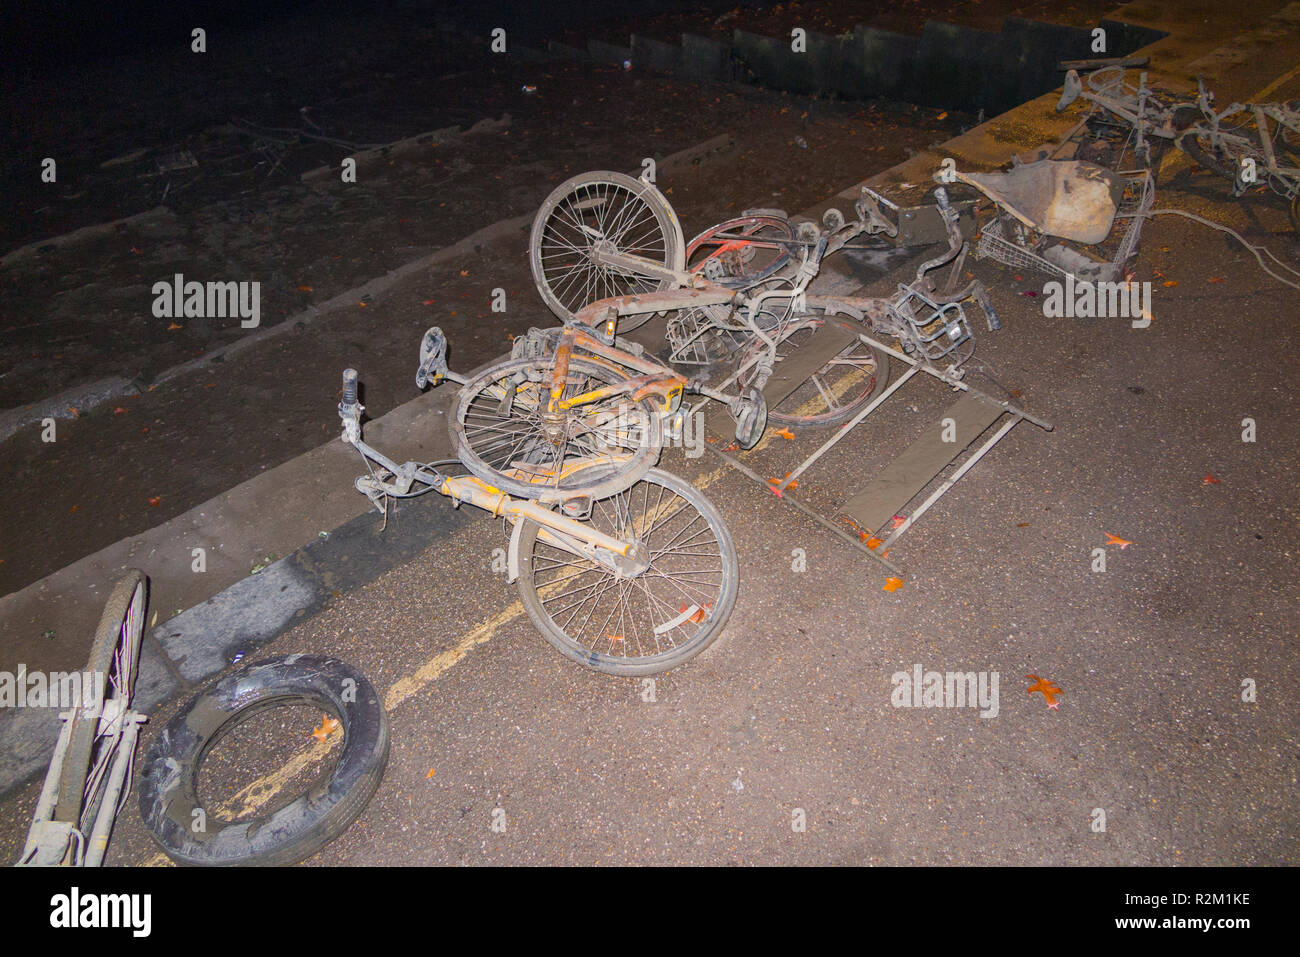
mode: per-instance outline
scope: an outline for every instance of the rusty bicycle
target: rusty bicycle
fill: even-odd
[[[502,518],[510,528],[506,580],[515,583],[527,614],[544,637],[569,658],[600,672],[626,676],[651,675],[677,666],[704,650],[720,635],[736,602],[739,559],[718,509],[690,483],[653,467],[644,431],[650,422],[645,409],[630,405],[620,420],[597,415],[583,445],[567,445],[560,456],[549,438],[542,444],[504,429],[494,431],[498,441],[514,453],[493,484],[468,473],[458,460],[398,463],[363,441],[357,373],[345,370],[339,414],[343,424],[343,440],[359,451],[368,470],[354,484],[384,514],[390,498],[408,498],[432,491]],[[538,417],[550,391],[537,382],[506,377],[479,386],[474,394],[486,402]],[[417,384],[420,388],[444,381],[467,382],[446,367],[446,340],[435,326],[423,336]],[[572,397],[610,383],[614,376],[604,367],[573,361],[561,392]],[[634,472],[625,465],[630,456],[637,458]],[[635,455],[638,443],[646,443],[645,454]]]

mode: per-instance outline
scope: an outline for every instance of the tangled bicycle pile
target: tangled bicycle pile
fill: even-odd
[[[888,549],[1020,421],[1052,429],[1008,394],[996,395],[971,385],[975,335],[965,307],[977,306],[991,332],[1001,325],[985,286],[964,272],[974,235],[976,256],[1084,283],[1114,282],[1130,275],[1144,221],[1154,214],[1154,166],[1169,143],[1234,183],[1234,196],[1261,182],[1289,200],[1292,222],[1300,232],[1300,111],[1295,104],[1236,104],[1216,113],[1203,84],[1194,103],[1125,82],[1123,71],[1101,70],[1084,83],[1071,71],[1058,110],[1082,96],[1094,105],[1071,136],[1075,159],[1044,158],[995,173],[963,173],[947,162],[934,174],[939,185],[917,205],[863,187],[850,217],[830,208],[817,223],[773,209],[748,210],[686,240],[675,212],[653,183],[610,172],[585,173],[562,183],[542,204],[533,223],[528,256],[540,296],[562,323],[516,339],[510,356],[468,377],[450,371],[442,330],[432,327],[421,340],[415,385],[460,384],[449,420],[455,460],[398,463],[364,441],[356,371],[343,374],[342,438],[360,453],[367,470],[354,484],[387,519],[387,500],[434,492],[501,517],[509,527],[507,572],[537,630],[567,657],[599,672],[627,676],[659,673],[693,658],[719,637],[736,603],[740,576],[736,548],[718,509],[691,483],[656,467],[666,444],[682,435],[693,412],[714,401],[732,418],[734,446],[705,448],[894,573]],[[388,758],[388,725],[378,695],[362,674],[331,658],[293,655],[246,665],[192,699],[156,738],[147,757],[140,802],[145,823],[169,856],[188,864],[291,863],[310,855],[347,828],[376,792]],[[129,707],[144,622],[145,578],[135,571],[112,593],[88,668],[109,674],[111,692],[67,714],[20,864],[99,864],[128,785],[140,715]],[[204,756],[225,733],[252,714],[285,703],[309,703],[341,722],[344,745],[332,771],[299,799],[252,817],[207,824],[196,782]],[[927,375],[960,396],[895,462],[826,517],[790,493],[800,476],[909,381]],[[814,292],[825,258],[843,251],[946,244],[887,297]],[[836,430],[782,480],[765,480],[738,452],[755,449],[771,425]],[[658,316],[664,323],[651,348],[627,335]]]

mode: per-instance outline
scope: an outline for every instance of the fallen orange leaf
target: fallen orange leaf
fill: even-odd
[[[1111,545],[1119,545],[1122,551],[1133,542],[1124,539],[1106,532],[1107,540],[1104,544]]]
[[[698,623],[704,621],[707,616],[708,612],[712,607],[712,603],[707,603],[702,606],[697,606],[697,610],[690,616],[688,620],[694,623]],[[679,606],[679,611],[684,613],[688,608],[684,603]]]
[[[339,728],[340,724],[338,720],[323,714],[321,726],[317,728],[313,731],[311,736],[317,740],[324,741],[332,733]]]
[[[1220,484],[1220,480],[1216,477],[1211,474],[1207,473],[1203,480],[1203,484]]]
[[[158,507],[161,502],[161,496],[156,496],[148,499],[148,502],[151,507]]]
[[[610,641],[617,642],[623,642],[626,638],[622,635],[615,635],[611,634],[606,636]]]
[[[431,768],[426,775],[426,780],[434,777],[436,773],[436,769]]]
[[[175,330],[183,328],[182,324],[175,323],[173,322],[167,327],[169,331]]]
[[[866,544],[868,548],[874,550],[882,544],[882,540],[876,537],[871,537],[866,539]]]
[[[792,440],[796,437],[794,435],[788,428],[784,427],[781,430],[777,430],[775,434],[786,439]]]
[[[1208,278],[1208,282],[1213,283],[1226,283],[1226,277],[1212,276]]]
[[[1162,283],[1162,287],[1170,287],[1175,286],[1178,284],[1176,280],[1169,280]]]
[[[306,285],[301,285],[298,287],[298,291],[314,291],[312,286]]]
[[[1055,710],[1059,710],[1056,696],[1062,695],[1063,691],[1052,681],[1040,678],[1036,675],[1031,674],[1026,676],[1027,680],[1036,682],[1026,692],[1031,695],[1036,691],[1043,694],[1049,708]]]
[[[894,592],[903,584],[903,580],[899,578],[890,576],[892,577],[887,578],[882,590],[890,592]]]

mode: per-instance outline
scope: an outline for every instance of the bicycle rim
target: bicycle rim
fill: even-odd
[[[643,574],[621,579],[599,564],[539,540],[538,525],[529,521],[521,532],[519,592],[531,619],[546,638],[565,655],[597,671],[626,676],[652,674],[675,667],[699,653],[719,636],[734,606],[738,587],[738,562],[734,546],[720,514],[704,495],[684,480],[653,469],[639,482],[618,494],[593,503],[590,521],[596,529],[624,540],[637,539],[648,549],[650,565]]]
[[[595,172],[578,175],[558,186],[542,204],[534,220],[530,240],[530,266],[540,295],[557,317],[567,322],[581,308],[600,299],[670,289],[673,282],[641,276],[592,262],[590,255],[597,244],[644,258],[679,272],[684,266],[684,245],[674,212],[657,190],[621,173]],[[649,316],[625,318],[621,328],[627,332],[649,320]]]
[[[147,602],[147,581],[143,573],[133,569],[115,586],[106,605],[82,680],[91,684],[90,691],[83,689],[83,706],[75,709],[69,743],[60,778],[55,819],[74,823],[86,834],[98,814],[108,776],[122,731],[121,722],[129,708],[139,661]],[[120,702],[120,710],[115,721],[101,728],[100,718],[109,702]]]
[[[452,442],[458,457],[473,475],[510,495],[550,503],[578,495],[603,496],[621,490],[639,479],[659,456],[657,415],[649,401],[632,402],[626,395],[580,405],[564,414],[560,427],[542,421],[554,359],[520,359],[493,366],[461,389],[450,425]],[[581,359],[572,359],[563,396],[572,397],[602,386],[617,383],[624,378],[611,367]]]

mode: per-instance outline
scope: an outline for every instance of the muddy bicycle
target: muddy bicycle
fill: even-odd
[[[1085,81],[1073,70],[1068,73],[1057,109],[1058,113],[1081,96],[1093,106],[1080,125],[1086,132],[1076,157],[1115,169],[1133,160],[1149,170],[1157,164],[1165,148],[1173,144],[1202,167],[1233,182],[1232,196],[1241,196],[1256,186],[1265,186],[1287,201],[1293,229],[1300,234],[1300,101],[1258,104],[1235,102],[1220,111],[1214,108],[1214,95],[1199,76],[1194,100],[1149,87],[1143,72],[1136,87],[1127,81],[1124,67],[1111,67],[1096,71]]]
[[[146,610],[146,581],[142,572],[133,569],[113,588],[98,626],[83,679],[81,703],[59,716],[63,723],[19,864],[38,866],[99,866],[103,861],[114,822],[129,791],[139,725],[148,718],[132,708],[132,696],[139,663]]]
[[[687,244],[673,208],[653,184],[614,172],[598,171],[575,176],[552,191],[535,216],[530,242],[530,262],[540,295],[566,326],[604,330],[606,344],[615,331],[630,332],[657,316],[666,316],[661,368],[671,368],[690,392],[723,402],[737,422],[736,441],[743,449],[754,445],[768,420],[784,425],[823,426],[842,423],[882,394],[889,377],[889,355],[862,337],[862,310],[844,309],[844,299],[813,295],[809,288],[827,258],[842,250],[883,248],[880,241],[898,229],[881,211],[877,194],[864,187],[850,219],[837,209],[828,209],[820,222],[793,221],[780,210],[754,209],[705,229]],[[972,299],[984,310],[991,329],[999,324],[984,286],[975,281],[939,295],[924,273],[966,256],[960,238],[893,300],[872,301],[873,329],[896,333],[908,351],[917,343],[935,359],[970,339],[951,304]],[[785,379],[783,361],[814,352],[803,348],[815,339],[837,341],[840,347],[800,374],[789,388],[769,389],[771,381]],[[721,359],[727,375],[714,385],[705,381]]]
[[[1077,129],[1085,134],[1075,158],[1116,170],[1138,167],[1150,169],[1158,164],[1165,151],[1188,129],[1201,118],[1201,111],[1196,103],[1170,91],[1148,86],[1146,72],[1141,72],[1136,86],[1130,82],[1123,66],[1111,66],[1092,72],[1084,80],[1076,70],[1068,70],[1056,111],[1061,112],[1080,97],[1092,105]]]
[[[626,466],[639,443],[647,443],[648,410],[631,405],[620,419],[596,416],[583,440],[558,459],[549,440],[544,445],[500,429],[496,439],[513,453],[494,485],[466,471],[458,460],[398,463],[363,441],[356,372],[345,370],[340,408],[344,440],[360,452],[368,470],[354,485],[385,515],[389,499],[409,498],[432,491],[502,518],[510,529],[506,580],[515,583],[524,609],[541,634],[567,657],[597,671],[622,676],[648,675],[676,667],[705,649],[720,635],[736,602],[739,559],[718,509],[690,483],[649,466],[648,454],[639,456],[634,474]],[[477,387],[475,394],[486,402],[538,417],[551,397],[549,387],[526,378],[517,382],[507,379]],[[422,339],[417,385],[421,388],[444,381],[466,382],[446,367],[446,340],[435,326]],[[561,399],[610,384],[612,373],[597,365],[574,360],[567,373]]]
[[[1233,182],[1232,196],[1240,196],[1258,185],[1264,185],[1287,201],[1293,231],[1300,235],[1300,100],[1281,103],[1233,103],[1221,111],[1213,110],[1213,96],[1200,81],[1197,102],[1203,117],[1180,135],[1176,145],[1204,168]]]

